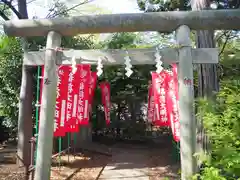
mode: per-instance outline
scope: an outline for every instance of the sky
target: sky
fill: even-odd
[[[112,14],[123,13],[135,13],[140,12],[137,5],[137,0],[92,0],[94,1],[90,3],[79,8],[86,9],[91,9],[88,7],[91,6],[93,10],[93,7],[96,7],[105,11],[108,13],[114,13]],[[36,0],[28,4],[28,10],[29,16],[30,18],[34,16],[36,16],[40,18],[44,18],[48,13],[48,6],[54,1],[50,0]],[[69,7],[73,6],[79,3],[81,1],[77,0],[63,0],[67,5]],[[90,11],[83,13],[85,14],[87,13],[88,14],[92,13],[91,10],[88,10]]]
[[[137,0],[92,0],[92,2],[85,5],[81,6],[76,10],[72,11],[72,16],[91,14],[100,14],[105,13],[109,14],[126,13],[136,13],[140,12],[137,4]],[[27,0],[27,1],[32,3],[28,3],[28,12],[29,18],[33,18],[31,17],[36,16],[39,18],[45,18],[48,13],[49,8],[53,2],[53,0]],[[77,4],[78,4],[82,1],[86,1],[84,0],[62,0],[68,7],[72,7]],[[111,34],[107,33],[105,34],[101,34],[100,36],[100,40],[104,40],[106,38]]]
[[[140,12],[137,4],[137,0],[92,0],[92,2],[87,4],[87,5],[80,6],[76,11],[72,11],[72,16],[91,14],[101,14],[105,13],[109,14],[128,13],[138,13]],[[47,16],[49,7],[55,1],[51,0],[27,0],[28,4],[28,14],[30,19],[35,16],[39,18],[44,18]],[[82,1],[86,1],[84,0],[61,0],[69,7],[71,7],[75,5],[80,3]],[[106,33],[108,34],[101,34],[100,38],[101,40],[107,38],[110,34]],[[2,32],[2,28],[0,23],[0,32]],[[98,9],[98,11],[95,10]]]

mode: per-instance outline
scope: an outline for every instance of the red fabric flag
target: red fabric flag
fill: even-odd
[[[154,96],[153,91],[152,84],[149,85],[148,98],[148,122],[150,123],[154,122],[155,116],[154,118],[155,114],[155,110],[154,112],[155,107]]]
[[[166,78],[167,74],[166,71],[163,71],[159,74],[155,72],[152,73],[152,80],[154,97],[156,117],[154,124],[160,126],[169,126],[170,124],[167,107],[167,100],[166,96],[167,92],[167,83]]]
[[[90,78],[91,66],[89,65],[81,65],[80,70],[81,68],[79,79],[80,84],[79,85],[79,91],[78,108],[77,114],[78,120],[80,125],[88,125],[89,121],[89,82]]]
[[[104,107],[105,116],[106,124],[109,125],[110,125],[110,112],[111,108],[110,99],[110,84],[107,82],[102,82],[100,85],[101,92],[102,96],[102,103]]]
[[[56,137],[61,136],[65,136],[65,127],[66,115],[67,105],[68,85],[67,87],[68,83],[69,70],[69,66],[60,66],[57,71],[58,76],[57,84],[57,88],[56,107],[55,111],[54,128],[54,136]]]
[[[97,73],[95,72],[91,72],[91,75],[89,83],[89,111],[91,114],[92,110],[92,106],[93,102],[94,94],[96,88],[97,82]]]
[[[68,78],[68,96],[67,113],[67,126],[68,132],[78,132],[79,130],[78,122],[77,117],[78,95],[79,97],[79,86],[80,82],[79,80],[81,68],[81,65],[77,65],[77,69],[75,73],[72,72],[72,67]]]
[[[171,126],[173,137],[176,142],[180,141],[180,132],[179,113],[179,109],[178,90],[178,83],[177,70],[177,66],[173,64],[172,73],[169,74],[168,79],[168,91],[167,95],[168,105],[168,109],[170,117]]]
[[[178,102],[179,99],[178,86],[178,75],[177,64],[172,64],[173,79],[174,80],[175,88],[175,94]]]

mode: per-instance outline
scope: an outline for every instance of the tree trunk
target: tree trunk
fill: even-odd
[[[201,64],[203,65],[198,65],[197,72],[198,70],[198,95],[199,97],[208,98],[212,98],[214,94],[213,92],[217,92],[219,90],[219,86],[217,72],[217,64]],[[196,34],[196,44],[197,48],[215,48],[214,35],[214,31],[197,31]],[[198,152],[202,151],[206,152],[209,148],[209,145],[207,137],[204,131],[202,120],[203,119],[198,119],[197,126],[197,150]],[[208,9],[210,4],[210,0],[192,0],[191,5],[193,11],[195,10],[199,10]]]
[[[23,160],[23,162],[19,161],[17,161],[18,164],[27,166],[30,165],[31,161],[31,156],[30,158],[31,150],[31,145],[29,141],[32,136],[33,127],[32,120],[32,107],[33,91],[32,86],[33,88],[33,78],[31,69],[24,66],[22,68],[22,77],[20,93],[19,111],[18,124],[18,148],[17,152],[19,157]],[[21,15],[21,18],[26,19],[28,18],[26,0],[18,0],[18,10]],[[27,41],[23,38],[22,45],[24,51],[28,50],[27,49]]]
[[[26,0],[18,0],[18,10],[21,15],[21,18],[24,19],[28,19],[27,5]]]

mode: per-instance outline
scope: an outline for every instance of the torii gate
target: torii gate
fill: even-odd
[[[176,37],[179,47],[175,49],[163,49],[161,53],[163,56],[163,62],[168,63],[174,62],[179,64],[180,123],[181,163],[182,180],[185,180],[196,172],[196,161],[193,156],[195,152],[196,144],[196,126],[194,110],[193,71],[193,63],[218,63],[218,53],[217,49],[192,49],[190,37],[190,29],[195,30],[240,30],[240,10],[206,10],[208,11],[170,12],[147,13],[129,14],[120,14],[85,16],[67,18],[63,18],[31,20],[15,20],[5,22],[4,27],[5,33],[10,36],[20,36],[24,37],[31,36],[47,36],[46,50],[45,53],[41,52],[30,52],[24,54],[24,65],[30,66],[37,65],[45,65],[44,72],[44,79],[49,81],[43,85],[43,89],[40,119],[39,137],[37,153],[35,180],[45,180],[50,179],[51,156],[53,144],[52,140],[53,136],[53,124],[55,104],[57,77],[56,71],[57,65],[64,64],[71,64],[70,58],[74,55],[77,59],[77,63],[87,63],[96,64],[98,56],[107,56],[106,60],[103,64],[123,64],[123,57],[126,51],[116,50],[109,50],[105,51],[97,50],[80,50],[59,52],[55,49],[61,46],[61,36],[68,35],[73,36],[78,34],[91,33],[103,33],[124,32],[147,31],[171,32],[176,30]],[[129,55],[132,59],[131,64],[154,64],[153,55],[154,49],[138,49],[136,50],[129,50]],[[185,77],[189,79],[191,83],[184,84]]]

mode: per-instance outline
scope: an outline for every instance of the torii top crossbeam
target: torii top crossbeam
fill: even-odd
[[[60,33],[61,35],[72,36],[79,34],[102,33],[124,32],[147,31],[172,32],[182,25],[186,25],[193,30],[236,30],[240,29],[240,9],[236,10],[215,10],[193,11],[183,11],[150,13],[122,14],[101,15],[81,16],[66,18],[23,20],[18,20],[6,21],[4,24],[4,30],[7,35],[12,36],[21,36],[25,37],[30,36],[46,36],[49,31],[54,31]]]

